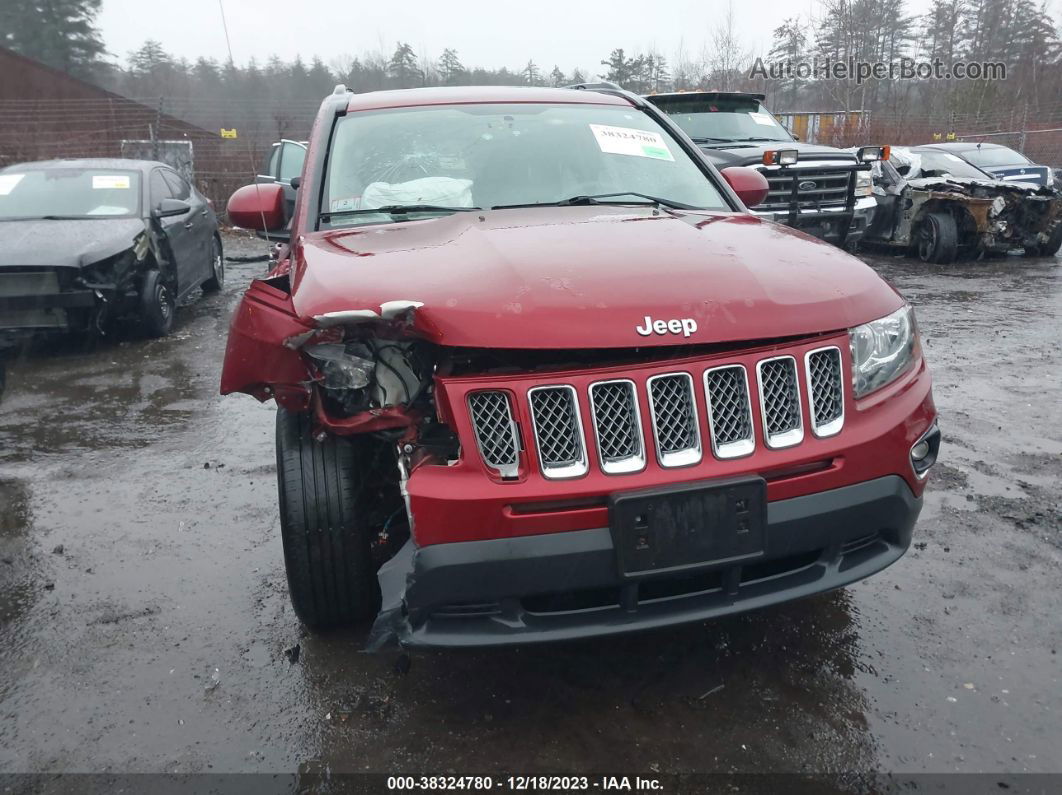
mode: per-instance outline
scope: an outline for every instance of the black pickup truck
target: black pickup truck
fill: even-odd
[[[665,93],[646,97],[686,132],[719,169],[731,166],[753,166],[762,172],[769,182],[770,190],[766,201],[752,210],[756,214],[791,226],[841,246],[854,244],[862,237],[871,222],[876,204],[871,192],[870,160],[878,159],[869,152],[865,155],[826,146],[800,142],[763,106],[764,94],[712,91]]]

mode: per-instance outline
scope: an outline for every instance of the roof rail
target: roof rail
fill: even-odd
[[[603,89],[615,91],[622,91],[622,86],[610,81],[600,81],[598,82],[585,82],[568,85],[563,87],[568,89],[589,90],[598,90]]]
[[[635,107],[644,108],[647,104],[645,98],[623,88],[614,82],[608,81],[602,81],[591,83],[580,83],[561,87],[567,89],[594,91],[600,93],[608,94],[625,98]]]

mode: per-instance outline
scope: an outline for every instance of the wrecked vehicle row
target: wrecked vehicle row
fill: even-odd
[[[752,609],[845,585],[881,570],[905,554],[940,440],[929,378],[911,308],[868,267],[836,248],[757,218],[746,209],[766,197],[767,180],[748,168],[714,169],[682,131],[645,100],[623,91],[492,87],[350,94],[341,88],[321,105],[290,220],[281,185],[249,185],[232,196],[228,214],[243,228],[292,229],[290,246],[272,274],[251,284],[233,318],[220,389],[277,401],[277,454],[281,526],[289,589],[297,615],[313,629],[377,616],[372,641],[434,646],[494,645],[597,636],[677,624]]]
[[[878,205],[871,227],[863,241],[868,244],[891,247],[914,253],[925,262],[948,263],[960,258],[976,258],[983,255],[1003,254],[1020,249],[1027,256],[1054,256],[1062,246],[1062,195],[1052,187],[995,179],[969,162],[935,146],[908,148],[893,147],[890,160],[874,163],[874,190]]]
[[[9,347],[35,334],[60,333],[102,334],[118,317],[134,316],[150,335],[161,336],[170,332],[178,303],[198,288],[208,291],[221,289],[224,278],[222,250],[215,214],[207,199],[175,171],[159,162],[115,159],[38,161],[0,169],[0,348]]]

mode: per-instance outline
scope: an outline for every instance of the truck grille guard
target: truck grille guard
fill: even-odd
[[[742,362],[695,364],[646,376],[633,373],[629,377],[593,379],[584,391],[562,380],[510,390],[475,388],[466,395],[477,447],[485,464],[503,478],[517,477],[523,446],[516,417],[521,414],[515,400],[527,406],[539,472],[547,479],[566,479],[584,476],[592,466],[588,441],[592,438],[596,466],[607,476],[641,471],[647,464],[647,450],[653,450],[659,466],[668,470],[698,465],[707,454],[721,460],[750,456],[760,443],[773,450],[799,445],[805,438],[805,407],[812,435],[819,439],[839,434],[844,424],[843,360],[837,344],[808,349],[803,355],[773,354]],[[643,421],[642,403],[648,407],[648,422]],[[584,403],[590,422],[583,428]],[[703,383],[703,394],[694,386]]]

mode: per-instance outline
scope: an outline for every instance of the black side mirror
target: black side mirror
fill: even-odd
[[[301,176],[295,176],[290,181],[290,185],[293,189],[297,190],[301,184]]]
[[[191,211],[191,205],[187,202],[180,200],[171,198],[167,198],[160,201],[157,207],[153,210],[152,215],[157,218],[176,216],[186,214]]]

